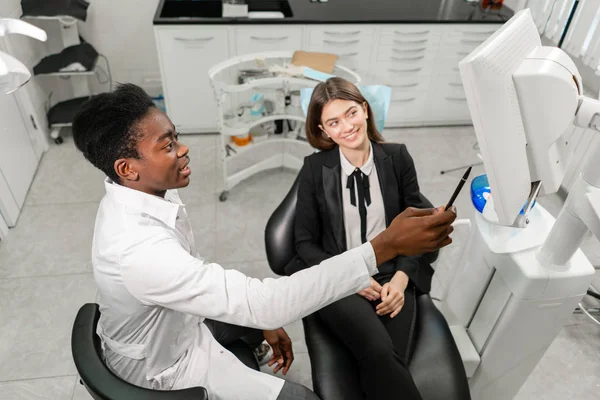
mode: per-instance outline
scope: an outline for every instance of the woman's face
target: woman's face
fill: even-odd
[[[355,149],[360,148],[368,140],[367,129],[367,122],[368,116],[366,103],[362,104],[349,100],[343,100],[337,99],[331,101],[324,106],[321,117],[321,123],[319,127],[325,135],[329,136],[335,143],[344,148]]]

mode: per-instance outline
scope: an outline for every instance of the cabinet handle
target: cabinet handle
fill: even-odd
[[[431,31],[427,30],[421,31],[408,32],[404,32],[396,30],[395,29],[394,33],[400,35],[420,35],[427,34]]]
[[[338,36],[352,36],[360,34],[362,32],[359,30],[355,31],[340,32],[336,31],[324,31],[324,34]]]
[[[360,40],[341,41],[336,41],[324,39],[324,43],[331,44],[344,45],[355,44],[360,42]]]
[[[455,87],[461,87],[464,85],[461,83],[456,83],[452,82],[447,84],[450,86]]]
[[[390,101],[395,102],[410,102],[415,100],[417,98],[413,97],[410,97],[412,98],[400,99],[393,99]]]
[[[393,40],[393,43],[400,44],[416,44],[427,43],[428,41],[428,39],[424,39],[422,40],[413,40],[415,41],[409,40]]]
[[[463,43],[471,44],[476,43],[481,43],[485,40],[471,39],[461,39],[460,42]]]
[[[464,56],[468,55],[471,53],[469,52],[457,52],[457,55]]]
[[[400,49],[392,48],[392,51],[398,53],[416,53],[427,50],[423,46],[422,48],[412,49],[404,49],[406,50]]]
[[[404,88],[415,87],[419,85],[419,83],[411,83],[407,84],[396,84],[390,85],[388,86],[395,87],[399,87]]]
[[[481,35],[485,34],[490,35],[488,34],[492,34],[497,31],[496,30],[482,31],[466,31],[462,30],[459,32],[463,34],[476,35]]]
[[[445,97],[446,100],[450,101],[461,102],[466,101],[466,98],[454,97]]]
[[[422,70],[422,68],[404,69],[397,69],[389,68],[388,71],[396,73],[411,72],[418,72]]]
[[[173,38],[177,41],[188,42],[203,42],[210,41],[214,39],[214,36],[209,36],[211,37],[192,38],[185,38],[177,37]]]
[[[353,53],[348,53],[339,55],[339,57],[351,57],[356,56],[360,53],[356,52],[351,52]]]
[[[280,41],[285,40],[289,38],[289,36],[273,37],[263,37],[251,36],[249,37],[253,40],[262,41]]]
[[[397,57],[391,56],[391,59],[399,61],[413,61],[420,60],[425,58],[425,56],[411,57]]]

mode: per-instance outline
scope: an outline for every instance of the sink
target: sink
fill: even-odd
[[[160,18],[179,18],[183,19],[192,18],[222,18],[222,4],[221,0],[165,0],[163,7],[160,14]],[[273,12],[282,13],[286,19],[293,16],[288,0],[248,0],[248,12]]]

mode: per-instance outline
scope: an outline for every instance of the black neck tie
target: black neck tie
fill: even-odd
[[[346,188],[350,190],[350,201],[353,206],[357,206],[355,191],[355,184],[358,192],[358,206],[361,223],[361,240],[363,244],[367,241],[366,236],[367,211],[366,206],[369,206],[371,202],[369,186],[369,180],[367,175],[363,174],[359,168],[354,169],[356,170],[348,177]]]

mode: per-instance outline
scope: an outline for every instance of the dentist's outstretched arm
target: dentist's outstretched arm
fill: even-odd
[[[216,263],[206,263],[194,257],[183,247],[175,236],[166,235],[162,229],[153,230],[150,226],[146,236],[138,240],[139,245],[131,247],[122,257],[121,266],[123,281],[130,293],[144,303],[160,305],[175,310],[234,324],[264,329],[275,329],[297,320],[331,303],[368,287],[371,276],[376,274],[378,265],[399,255],[413,255],[434,251],[451,243],[452,222],[456,219],[455,209],[444,211],[437,209],[420,210],[409,208],[396,217],[387,229],[371,241],[288,277],[261,280],[248,277],[236,270],[226,270]]]

